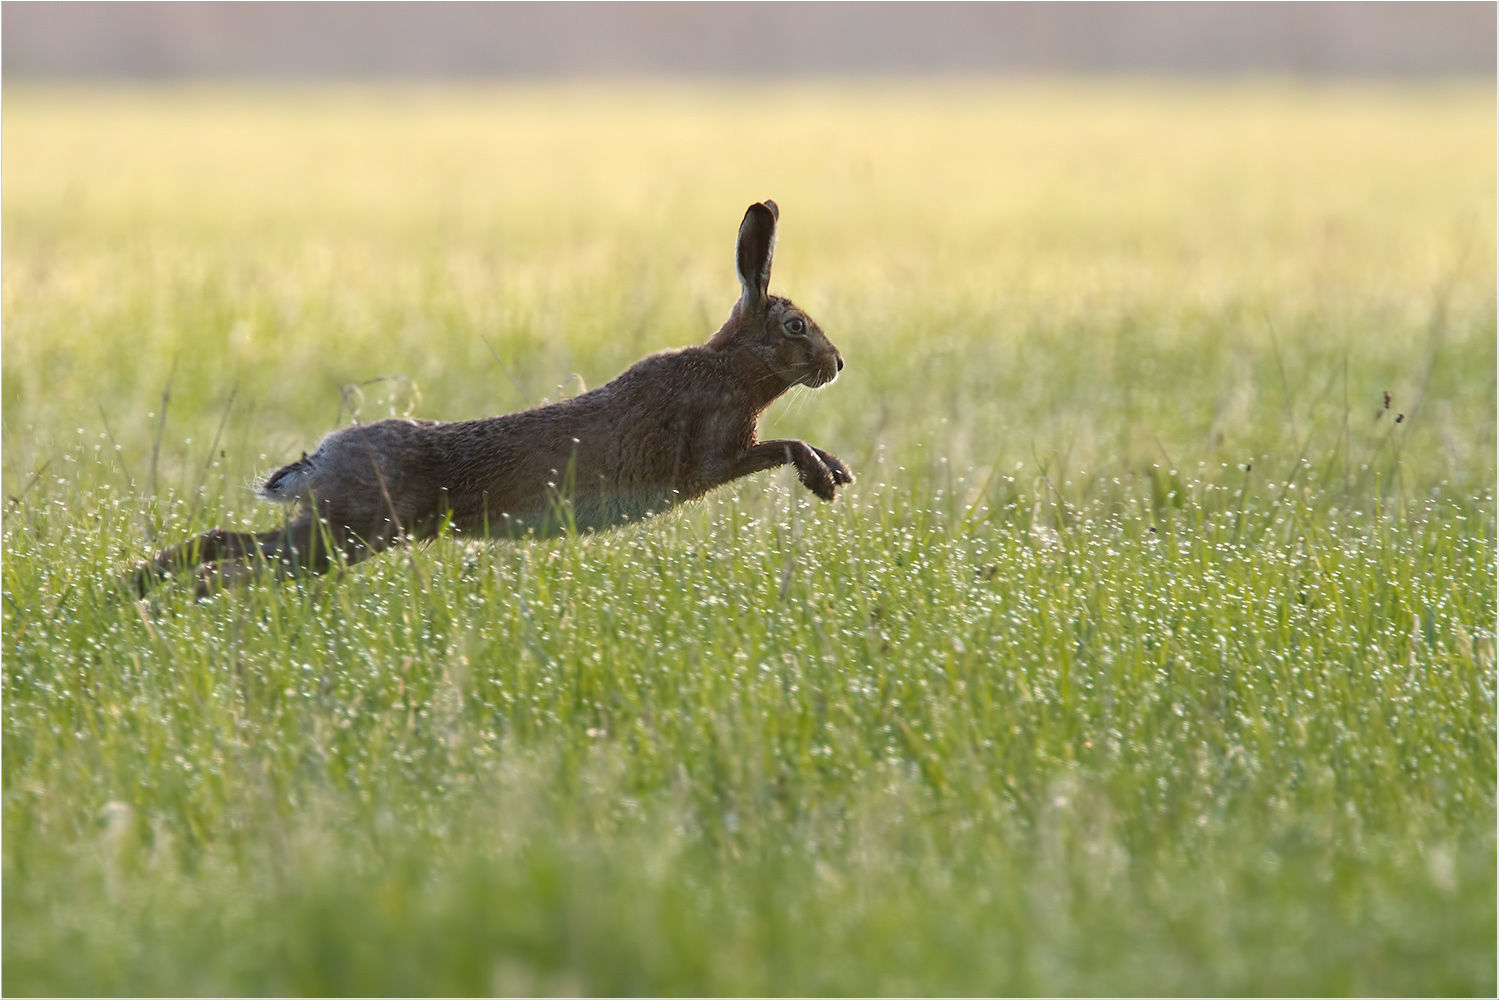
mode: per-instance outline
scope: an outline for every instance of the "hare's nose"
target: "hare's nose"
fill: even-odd
[[[843,369],[844,365],[843,359],[842,359],[840,354],[836,359],[837,370],[840,371]]]

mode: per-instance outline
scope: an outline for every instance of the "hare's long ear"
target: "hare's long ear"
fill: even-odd
[[[775,243],[779,209],[772,200],[750,205],[739,228],[736,250],[736,269],[742,288],[741,315],[760,311],[765,305]]]

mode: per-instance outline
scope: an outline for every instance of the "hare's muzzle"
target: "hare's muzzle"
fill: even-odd
[[[831,357],[819,358],[804,381],[809,386],[815,388],[826,384],[834,380],[843,366],[842,358],[835,351]]]
[[[826,373],[823,384],[830,382],[837,378],[838,374],[844,368],[844,363],[842,358],[836,347],[829,343],[832,356],[831,361],[831,365],[824,365],[824,369]]]

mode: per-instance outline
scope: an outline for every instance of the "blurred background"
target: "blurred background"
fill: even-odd
[[[343,414],[340,387],[397,372],[421,387],[420,415],[452,419],[535,403],[574,373],[596,386],[647,351],[703,340],[738,293],[727,261],[735,225],[748,202],[774,196],[784,211],[775,287],[811,310],[836,338],[860,378],[771,413],[766,431],[845,437],[874,454],[928,446],[960,467],[1030,459],[1030,444],[1130,470],[1165,446],[1200,461],[1237,434],[1281,433],[1259,418],[1281,381],[1244,378],[1242,358],[1274,359],[1266,315],[1301,357],[1287,359],[1289,388],[1310,409],[1354,342],[1349,379],[1413,398],[1430,390],[1425,330],[1434,310],[1484,326],[1492,315],[1495,5],[1490,3],[4,3],[5,475],[31,467],[45,427],[77,428],[71,414],[105,405],[120,447],[194,482],[201,459],[171,452],[172,440],[210,438],[237,386],[235,429],[268,445],[239,451],[239,486]],[[152,402],[175,371],[172,417],[190,427],[162,430]],[[525,389],[472,377],[497,370],[486,337]],[[1088,373],[1112,370],[1118,413],[1099,405],[1109,395]],[[1178,386],[1213,369],[1190,398]]]
[[[1188,74],[1409,75],[1493,73],[1495,66],[1495,5],[1490,3],[695,3],[5,3],[3,53],[5,77],[165,78],[180,77],[487,77],[585,75],[755,75],[1103,73]]]

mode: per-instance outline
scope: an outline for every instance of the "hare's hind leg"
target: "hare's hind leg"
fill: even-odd
[[[359,562],[374,551],[346,530],[336,530],[307,516],[282,528],[256,533],[213,529],[186,543],[169,547],[132,573],[130,584],[135,595],[143,596],[151,587],[177,573],[193,571],[198,581],[196,590],[200,597],[253,579],[262,569],[269,568],[281,576],[327,573],[337,551],[347,563]]]
[[[150,560],[140,565],[127,576],[127,586],[135,596],[142,597],[158,584],[179,573],[212,565],[223,560],[237,560],[253,549],[259,538],[256,534],[228,532],[222,529],[213,529],[190,541],[163,549]]]
[[[200,599],[253,581],[267,569],[280,577],[324,574],[333,566],[332,550],[336,548],[343,549],[351,562],[360,560],[368,550],[340,544],[309,517],[277,529],[256,533],[209,532],[199,537],[200,546],[195,575],[197,579],[195,594]]]

